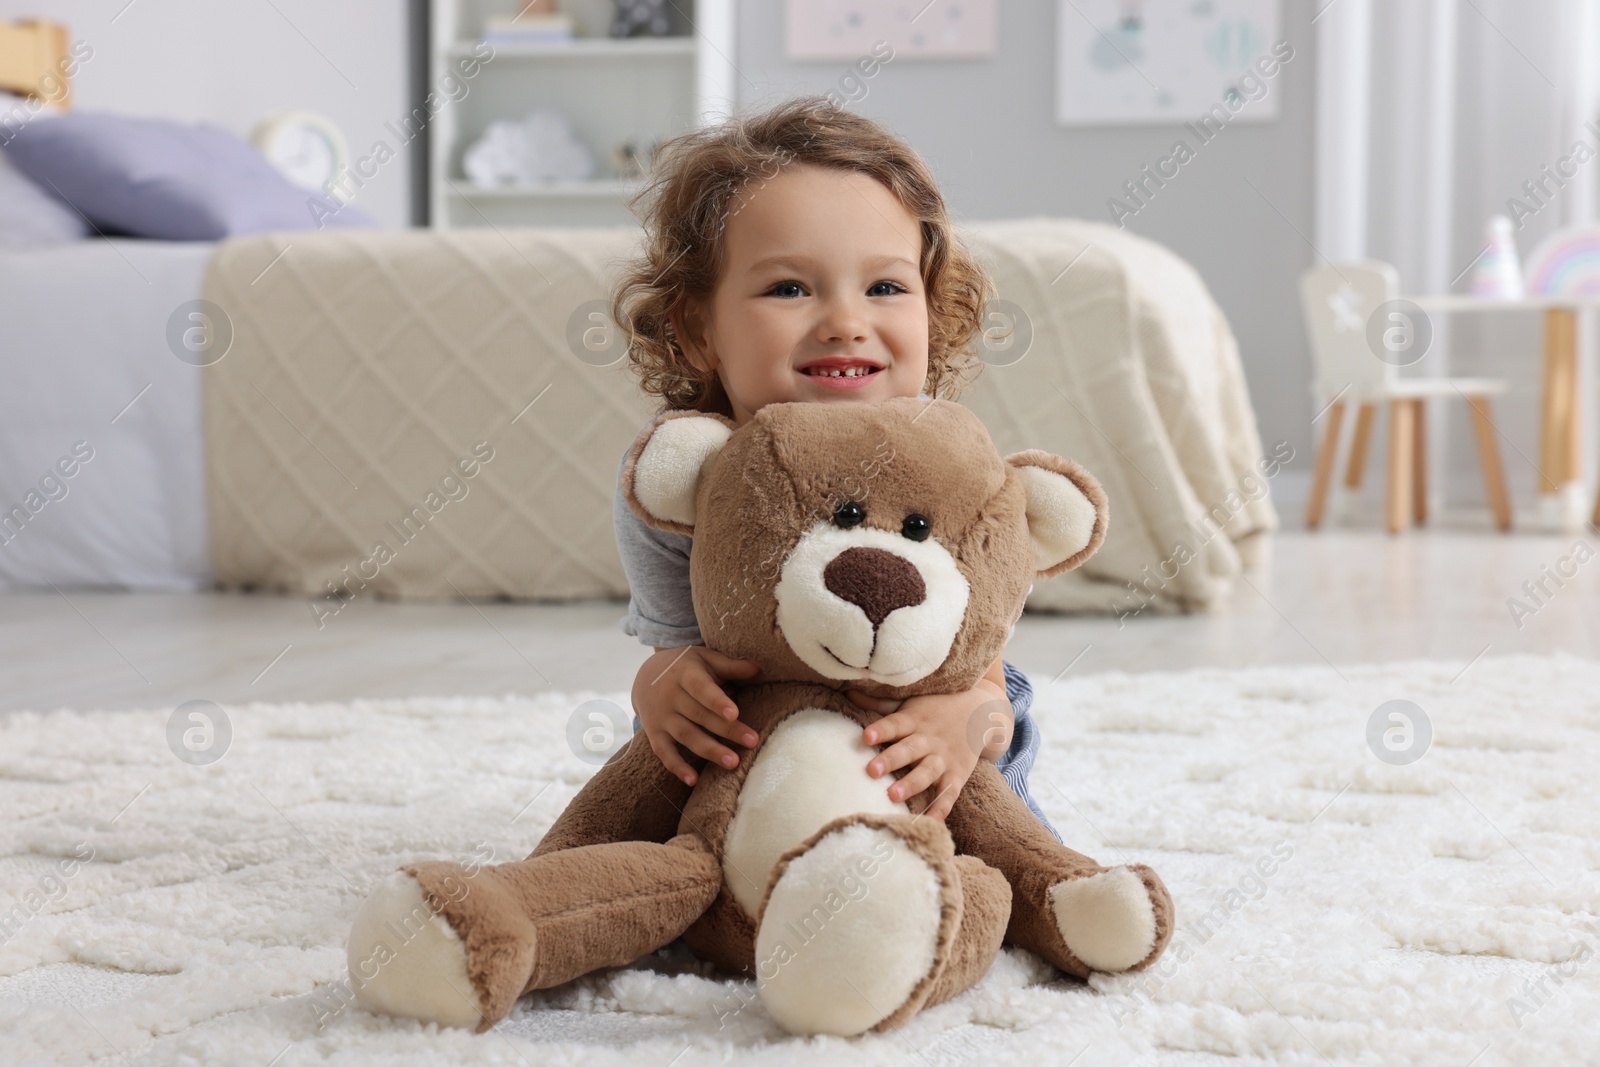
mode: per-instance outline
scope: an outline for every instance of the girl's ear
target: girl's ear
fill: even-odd
[[[686,359],[697,369],[705,373],[714,372],[716,364],[714,354],[709,354],[709,334],[704,308],[698,300],[689,299],[673,312],[671,318],[672,328]]]
[[[1088,559],[1103,544],[1109,517],[1106,495],[1096,479],[1074,462],[1037,449],[1007,455],[1004,460],[1017,469],[1026,493],[1026,514],[1033,548],[1036,577],[1047,578],[1074,568]]]
[[[622,476],[622,493],[628,505],[639,518],[654,528],[692,535],[696,519],[696,495],[702,479],[737,424],[722,415],[682,410],[663,413],[637,438],[626,459]]]

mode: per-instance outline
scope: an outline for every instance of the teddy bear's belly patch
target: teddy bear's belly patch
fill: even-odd
[[[861,741],[861,725],[841,714],[820,708],[805,708],[790,715],[774,729],[758,752],[743,785],[724,841],[723,864],[728,886],[736,902],[754,919],[765,893],[770,872],[782,854],[837,817],[858,813],[907,813],[907,804],[890,800],[887,793],[891,777],[869,778],[865,767],[876,751]]]

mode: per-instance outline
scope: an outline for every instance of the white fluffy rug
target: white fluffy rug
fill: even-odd
[[[0,1032],[5,1063],[298,1064],[615,1064],[642,1067],[720,1063],[951,1063],[1001,1059],[1014,1064],[1337,1062],[1470,1065],[1591,1062],[1600,1041],[1600,902],[1599,665],[1578,659],[1525,657],[1463,662],[1333,669],[1316,667],[1034,679],[1044,743],[1032,790],[1071,844],[1108,862],[1148,861],[1177,898],[1179,930],[1158,973],[1076,983],[1009,949],[979,987],[918,1017],[902,1031],[855,1040],[789,1038],[776,1030],[746,984],[716,980],[679,949],[527,999],[490,1035],[434,1030],[349,1009],[318,1025],[345,965],[343,939],[356,906],[374,880],[411,858],[469,855],[483,841],[501,858],[524,855],[593,768],[569,754],[565,731],[570,710],[598,694],[230,707],[231,748],[211,766],[182,764],[168,746],[169,709],[0,717],[0,916]],[[1431,750],[1407,767],[1380,761],[1366,739],[1372,710],[1395,698],[1416,702],[1432,722]],[[93,852],[64,879],[57,864]]]

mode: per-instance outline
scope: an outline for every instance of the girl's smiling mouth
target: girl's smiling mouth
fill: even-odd
[[[881,365],[872,360],[855,357],[830,356],[810,361],[797,369],[799,373],[827,388],[847,390],[862,387],[884,370]]]

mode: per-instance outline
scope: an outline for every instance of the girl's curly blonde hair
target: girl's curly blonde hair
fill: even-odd
[[[733,414],[716,372],[699,370],[685,357],[672,322],[690,302],[710,296],[717,281],[726,222],[742,189],[754,181],[769,181],[784,165],[797,162],[867,174],[889,189],[920,224],[922,242],[920,272],[926,291],[929,327],[929,359],[924,391],[934,397],[952,398],[982,366],[970,344],[981,327],[984,306],[995,291],[990,277],[959,243],[942,197],[924,160],[908,145],[875,121],[843,110],[823,95],[795,98],[762,113],[733,117],[721,124],[685,133],[662,144],[653,159],[650,182],[628,202],[646,231],[639,255],[628,263],[611,301],[612,318],[627,340],[629,361],[645,393],[661,398],[663,408]]]

